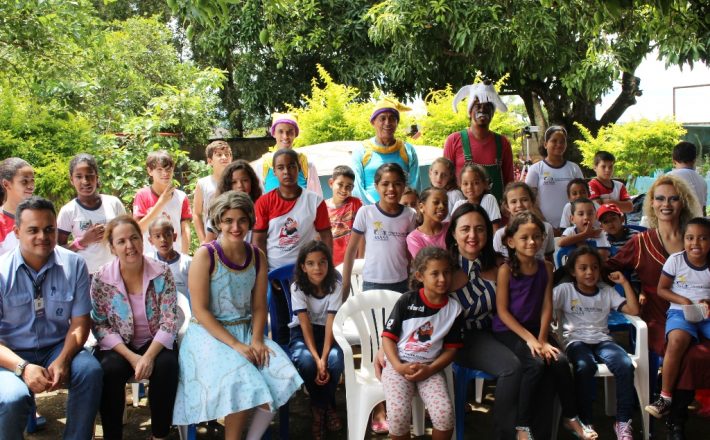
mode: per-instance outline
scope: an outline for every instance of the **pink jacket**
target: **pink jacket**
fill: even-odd
[[[120,343],[129,344],[133,339],[133,315],[125,285],[120,274],[119,261],[116,257],[112,262],[105,265],[94,275],[91,285],[91,292],[93,331],[101,350],[110,350]],[[174,280],[168,265],[144,256],[142,293],[146,306],[146,313],[150,331],[156,341],[160,342],[166,349],[172,349],[177,331],[177,298]]]

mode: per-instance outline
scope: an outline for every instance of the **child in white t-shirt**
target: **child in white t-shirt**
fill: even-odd
[[[168,264],[173,276],[175,282],[176,290],[184,295],[189,299],[188,280],[189,269],[192,259],[189,255],[182,254],[174,249],[173,244],[177,237],[172,224],[166,217],[160,217],[151,223],[148,230],[150,242],[157,252],[147,255],[153,258]]]
[[[669,256],[663,267],[658,286],[658,295],[671,303],[667,315],[665,332],[667,343],[663,361],[662,374],[662,385],[659,399],[644,409],[658,419],[664,416],[671,410],[672,394],[685,353],[691,344],[710,339],[710,320],[706,309],[710,304],[710,270],[708,266],[708,254],[710,250],[710,220],[700,217],[689,220],[684,235],[684,250]],[[704,304],[704,319],[691,322],[684,315],[683,306],[695,305]]]
[[[291,329],[291,337],[289,345],[292,361],[299,372],[309,393],[313,418],[312,432],[321,434],[315,438],[325,438],[326,425],[332,432],[342,428],[342,423],[335,410],[335,391],[344,368],[343,352],[334,339],[332,328],[335,316],[342,302],[341,287],[337,272],[334,267],[329,249],[321,241],[312,241],[301,247],[295,267],[294,282],[291,286],[292,322],[288,325]]]
[[[567,188],[567,195],[569,202],[564,206],[560,223],[560,228],[563,230],[571,226],[572,226],[571,217],[572,213],[571,202],[572,202],[580,198],[590,198],[590,190],[586,180],[582,178],[575,178],[568,183]]]
[[[535,195],[531,188],[523,182],[517,181],[510,183],[505,187],[502,202],[502,206],[510,218],[525,211],[532,211],[539,215],[535,206]],[[537,258],[551,261],[555,250],[554,235],[554,230],[551,224],[543,221],[543,224],[545,228],[543,242],[537,253]],[[502,227],[495,232],[493,240],[493,246],[496,253],[503,259],[508,259],[508,248],[502,243],[506,228]]]
[[[61,208],[57,217],[58,243],[76,252],[85,258],[90,275],[97,272],[100,267],[114,258],[107,244],[103,239],[103,234],[105,226],[109,221],[118,216],[126,213],[124,206],[118,198],[110,195],[98,193],[98,166],[94,157],[84,152],[73,157],[69,164],[70,180],[77,193],[77,197],[73,199]],[[72,243],[68,244],[70,234],[72,238]]]
[[[606,234],[603,230],[595,226],[597,222],[596,217],[596,208],[594,204],[590,199],[584,198],[579,198],[571,203],[572,207],[572,213],[571,220],[573,225],[564,230],[558,242],[559,248],[570,246],[580,246],[586,244],[597,249],[605,262],[609,256],[610,246]]]
[[[445,190],[448,200],[448,214],[445,220],[449,221],[451,214],[455,208],[454,205],[465,200],[464,196],[457,186],[457,181],[455,173],[455,166],[452,161],[444,157],[439,157],[432,162],[429,169],[429,178],[432,187]]]
[[[525,182],[532,188],[537,190],[540,203],[540,208],[545,219],[559,230],[563,209],[567,199],[566,190],[568,182],[575,178],[582,178],[583,174],[577,164],[566,160],[564,156],[567,145],[567,133],[565,128],[555,125],[548,127],[544,135],[544,143],[540,149],[544,159],[532,165],[529,170]]]
[[[480,205],[485,209],[493,225],[493,233],[497,231],[500,225],[501,215],[497,200],[493,195],[488,192],[490,187],[490,180],[484,168],[476,164],[466,164],[462,169],[460,178],[462,191],[466,199],[455,203],[453,209],[454,210],[464,203],[467,202]]]
[[[343,273],[343,292],[350,292],[350,279],[356,253],[361,240],[365,239],[365,264],[363,270],[363,290],[382,289],[393,290],[403,293],[407,291],[409,257],[406,241],[407,235],[416,228],[416,214],[414,210],[399,204],[406,180],[404,171],[400,165],[393,163],[380,165],[376,172],[374,182],[381,201],[374,204],[363,206],[356,215],[352,230],[352,236],[345,253]]]
[[[595,249],[588,246],[583,246],[573,251],[565,264],[564,274],[572,278],[572,282],[564,282],[553,288],[553,306],[563,330],[562,334],[566,354],[573,367],[576,388],[577,408],[582,424],[592,425],[593,402],[591,398],[594,394],[596,366],[597,362],[605,363],[615,377],[617,406],[614,429],[618,439],[631,439],[633,435],[631,424],[635,401],[634,382],[634,366],[625,350],[616,343],[609,334],[608,319],[610,310],[617,310],[630,315],[637,315],[640,310],[638,299],[628,280],[619,271],[608,275],[612,281],[623,286],[625,293],[625,297],[620,296],[613,287],[600,282],[603,265],[601,257]]]

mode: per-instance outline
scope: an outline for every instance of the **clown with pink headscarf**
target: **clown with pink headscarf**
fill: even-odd
[[[274,113],[273,120],[270,130],[271,135],[276,139],[276,146],[272,149],[277,150],[282,148],[291,149],[295,139],[299,134],[299,127],[297,121],[296,115],[291,113]],[[322,196],[322,190],[317,171],[313,163],[309,162],[305,154],[298,153],[299,174],[298,175],[298,185],[302,188],[307,189],[316,193]],[[264,187],[266,193],[280,186],[273,169],[272,153],[268,153],[262,157],[262,169],[259,175]]]

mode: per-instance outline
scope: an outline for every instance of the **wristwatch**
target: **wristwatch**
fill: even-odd
[[[18,364],[14,371],[14,373],[17,377],[22,378],[23,373],[26,367],[29,363],[28,361],[24,360],[22,362]]]

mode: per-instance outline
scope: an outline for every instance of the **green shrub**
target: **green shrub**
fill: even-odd
[[[618,124],[611,124],[600,129],[595,138],[590,131],[580,124],[575,123],[584,139],[574,141],[584,158],[582,163],[586,166],[592,168],[595,153],[602,150],[612,153],[616,157],[615,168],[615,175],[623,178],[650,175],[657,169],[663,169],[672,166],[672,151],[675,144],[679,141],[686,131],[681,124],[671,119],[665,119],[654,121],[643,119],[642,120]]]

